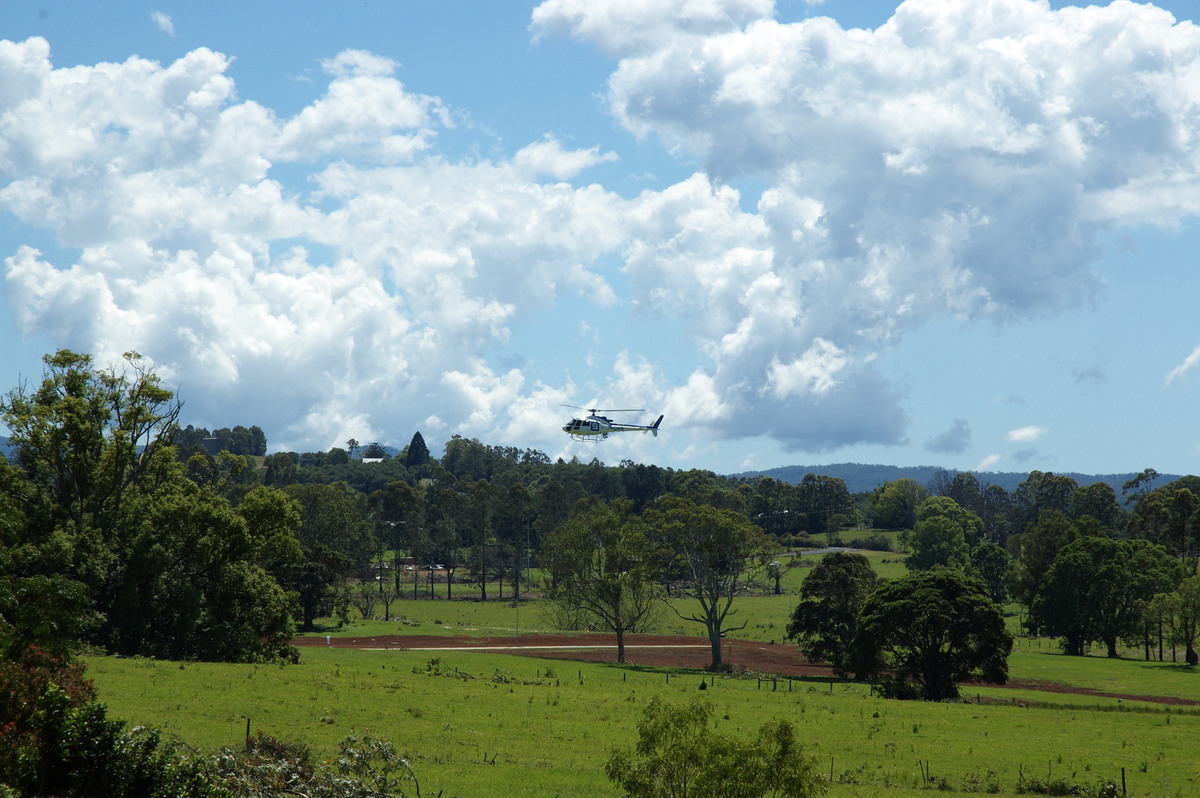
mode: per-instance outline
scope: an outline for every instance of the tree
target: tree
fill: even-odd
[[[312,632],[317,613],[331,611],[330,590],[353,570],[361,570],[367,566],[375,547],[371,527],[367,520],[366,497],[343,484],[321,485],[289,485],[285,492],[301,506],[301,522],[298,535],[303,556],[302,561],[292,568],[285,583],[300,595],[302,629]]]
[[[894,696],[940,700],[957,698],[959,681],[975,680],[1004,684],[1007,680],[1007,658],[1012,646],[1012,637],[1005,629],[1003,614],[989,597],[982,582],[952,569],[912,573],[882,585],[865,602],[853,646],[856,672],[885,675],[884,690]]]
[[[498,560],[498,541],[495,534],[494,521],[497,499],[494,487],[487,480],[478,480],[469,486],[466,505],[466,522],[472,530],[469,553],[471,568],[480,590],[480,600],[488,601],[488,579]]]
[[[853,501],[843,479],[808,473],[796,487],[796,493],[802,528],[808,535],[837,531],[831,528],[830,520],[835,516],[853,515]]]
[[[118,652],[167,658],[227,661],[264,661],[291,657],[293,603],[270,575],[252,562],[257,552],[246,522],[223,498],[181,479],[170,486],[131,501],[118,550],[118,561],[98,598],[107,618],[99,632],[104,643]]]
[[[1132,492],[1135,501],[1139,501],[1145,494],[1150,492],[1152,487],[1153,481],[1159,477],[1159,473],[1154,468],[1147,468],[1133,478],[1125,482],[1122,487],[1122,495],[1126,495]]]
[[[299,465],[299,456],[292,452],[279,452],[265,458],[265,471],[263,479],[263,483],[270,486],[285,487],[296,482]]]
[[[243,457],[227,454],[216,459],[209,478],[191,481],[172,446],[180,404],[139,355],[127,353],[124,366],[95,370],[90,357],[63,350],[44,359],[47,369],[37,391],[12,390],[0,405],[0,418],[14,433],[19,465],[0,468],[0,518],[14,547],[0,567],[20,613],[32,606],[26,587],[39,577],[48,580],[43,608],[59,600],[64,614],[54,622],[59,630],[85,628],[76,618],[100,616],[87,633],[91,641],[127,654],[230,660],[259,660],[291,655],[290,601],[276,582],[254,562],[259,552],[243,518],[236,514],[220,491]],[[83,610],[65,599],[85,595],[89,606]],[[77,583],[86,590],[63,589]]]
[[[660,558],[649,538],[643,520],[634,514],[630,500],[617,500],[612,503],[589,500],[581,504],[565,525],[549,535],[544,546],[552,579],[549,597],[565,609],[569,615],[579,611],[597,620],[617,637],[617,662],[625,663],[625,634],[646,630],[653,622],[661,591],[657,569]]]
[[[1169,626],[1172,645],[1180,644],[1185,647],[1185,663],[1190,666],[1200,665],[1200,657],[1196,649],[1196,643],[1200,633],[1200,576],[1191,576],[1181,582],[1178,588],[1172,592],[1158,594],[1153,598],[1147,611],[1147,615],[1161,619]]]
[[[0,658],[17,659],[26,651],[37,649],[55,657],[67,657],[87,632],[96,627],[102,619],[93,609],[84,585],[64,577],[39,575],[20,577],[3,573],[8,569],[0,567],[0,616]],[[0,548],[0,566],[4,557]]]
[[[851,645],[857,630],[859,614],[867,598],[878,587],[879,579],[866,556],[853,552],[833,552],[824,556],[820,563],[808,574],[801,586],[801,597],[787,628],[787,637],[797,641],[809,661],[830,663],[838,675],[845,675],[851,667],[850,658]]]
[[[1014,597],[1027,607],[1031,605],[1040,588],[1045,576],[1061,549],[1080,536],[1079,529],[1064,512],[1048,512],[1009,540],[1009,547],[1013,560],[1012,584]],[[1036,627],[1031,626],[1031,631],[1037,631]]]
[[[396,480],[369,494],[368,503],[375,525],[376,551],[376,561],[381,567],[390,551],[392,577],[390,586],[383,585],[383,567],[379,569],[380,573],[379,596],[384,605],[385,620],[390,620],[390,603],[401,594],[404,550],[413,555],[413,543],[423,515],[423,497],[421,492],[402,480]]]
[[[446,598],[451,598],[454,572],[460,563],[463,541],[460,532],[466,512],[466,496],[458,490],[455,480],[435,480],[426,490],[426,526],[429,536],[429,554],[434,562],[443,566],[446,576]],[[431,571],[430,591],[432,596],[433,575]]]
[[[1195,538],[1196,521],[1200,516],[1200,498],[1191,490],[1184,486],[1174,491],[1170,501],[1170,519],[1168,523],[1168,538],[1170,542],[1169,549],[1180,557],[1194,556],[1196,554],[1194,542]]]
[[[430,460],[430,452],[419,430],[413,436],[407,449],[407,453],[405,459],[405,465],[411,468],[416,468],[424,465]]]
[[[283,579],[291,568],[301,560],[303,553],[297,535],[301,523],[300,504],[281,490],[266,486],[259,486],[252,489],[237,507],[237,512],[245,522],[250,536],[250,559],[278,580]]]
[[[970,568],[985,582],[990,598],[998,605],[1003,605],[1008,601],[1009,585],[1011,570],[1011,557],[1007,550],[994,543],[988,542],[978,547],[970,554]]]
[[[266,454],[266,436],[262,429],[256,426],[248,428],[238,425],[231,429],[223,428],[214,431],[211,436],[219,440],[221,448],[235,455],[248,455],[261,456]]]
[[[761,726],[754,742],[746,743],[715,732],[709,725],[713,710],[710,704],[696,700],[685,706],[673,706],[654,696],[647,706],[638,725],[638,742],[633,753],[616,749],[605,764],[606,775],[632,798],[763,798],[813,798],[827,790],[812,760],[796,739],[793,727],[788,722],[770,721]]]
[[[911,479],[902,478],[887,483],[876,489],[873,498],[873,506],[876,526],[887,529],[912,529],[916,522],[916,509],[928,496],[927,490]]]
[[[1071,495],[1070,504],[1070,513],[1073,518],[1091,517],[1106,527],[1116,530],[1125,527],[1125,514],[1116,500],[1116,495],[1112,487],[1106,483],[1097,482],[1092,484],[1078,487]]]
[[[931,496],[923,501],[917,508],[916,517],[917,523],[936,517],[942,517],[950,520],[962,530],[964,540],[970,548],[974,548],[982,542],[983,528],[983,522],[976,513],[963,507],[951,498],[943,496]]]
[[[515,602],[520,600],[521,570],[527,559],[531,516],[534,508],[534,499],[523,484],[518,483],[512,485],[498,494],[496,513],[494,519],[498,536],[511,555],[511,579],[513,586],[513,595]]]
[[[362,457],[365,459],[386,459],[388,455],[386,448],[380,441],[374,441],[367,444],[362,450]]]
[[[969,472],[957,472],[949,481],[943,494],[949,498],[953,499],[960,507],[978,514],[982,508],[984,489],[975,475]]]
[[[41,386],[31,393],[22,387],[9,392],[0,403],[0,420],[8,428],[24,486],[14,496],[28,520],[27,530],[35,543],[58,531],[73,553],[69,575],[95,587],[103,566],[88,555],[104,556],[101,550],[110,541],[124,501],[133,487],[142,483],[160,451],[169,444],[181,406],[142,357],[134,352],[126,353],[124,369],[95,370],[90,356],[63,350],[43,358],[46,368]]]
[[[739,512],[712,507],[674,496],[666,496],[653,504],[643,515],[672,559],[666,570],[670,587],[699,605],[699,612],[683,612],[674,604],[669,605],[681,619],[704,624],[708,635],[712,654],[710,669],[722,669],[721,642],[724,633],[744,628],[745,624],[734,627],[726,627],[727,619],[736,612],[732,606],[736,597],[747,590],[764,567],[773,544],[760,529]]]
[[[983,488],[981,506],[977,511],[983,521],[985,539],[1002,546],[1007,544],[1012,525],[1012,501],[1008,493],[1002,486],[991,484]]]
[[[1145,540],[1113,540],[1105,537],[1085,536],[1064,547],[1053,562],[1030,608],[1030,620],[1047,634],[1063,637],[1065,654],[1081,656],[1090,642],[1099,641],[1105,643],[1107,656],[1117,658],[1117,639],[1138,631],[1143,608],[1156,594],[1173,590],[1181,579],[1181,565],[1162,547]]]
[[[904,561],[909,570],[928,570],[939,566],[960,568],[966,565],[973,543],[977,544],[982,537],[983,523],[976,514],[960,507],[954,500],[944,496],[927,497],[918,507],[916,513],[917,520],[913,530],[901,533],[902,540],[911,550],[911,556]]]
[[[1043,513],[1050,512],[1069,513],[1071,499],[1078,486],[1073,478],[1035,470],[1030,472],[1026,480],[1020,483],[1014,492],[1013,497],[1016,531],[1021,531],[1027,526],[1037,521]]]

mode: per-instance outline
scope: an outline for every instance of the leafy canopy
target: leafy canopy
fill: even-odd
[[[958,697],[958,682],[973,680],[1001,683],[1007,682],[1007,658],[1012,646],[1012,638],[1005,628],[1003,614],[988,596],[983,583],[956,570],[941,569],[927,572],[915,572],[885,584],[868,598],[862,611],[854,644],[855,672],[886,674],[885,691],[896,696],[940,700]]]

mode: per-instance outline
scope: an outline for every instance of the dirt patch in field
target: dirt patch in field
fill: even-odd
[[[580,661],[615,663],[617,656],[614,636],[610,634],[535,634],[518,637],[447,637],[428,635],[404,635],[365,637],[330,637],[327,643],[336,648],[447,651],[493,651],[525,656]],[[815,679],[835,678],[830,667],[807,662],[796,645],[727,639],[722,642],[722,661],[751,673],[775,676]],[[711,663],[711,649],[706,638],[639,634],[625,637],[625,659],[629,665],[702,669]],[[1034,679],[1014,679],[1004,686],[1009,688],[1184,706],[1198,706],[1200,701],[1164,696],[1150,696],[1105,692]],[[309,636],[293,640],[301,648],[327,645],[326,637]],[[963,694],[969,694],[970,685],[963,685]]]

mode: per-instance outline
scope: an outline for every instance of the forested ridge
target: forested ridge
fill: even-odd
[[[852,493],[870,491],[888,482],[903,478],[910,479],[922,484],[927,484],[943,472],[958,473],[957,469],[931,465],[921,466],[898,466],[858,463],[837,463],[822,465],[791,465],[755,471],[740,472],[730,475],[736,478],[770,477],[785,482],[798,483],[807,473],[818,473],[843,480]],[[1055,472],[1080,484],[1105,483],[1120,493],[1124,484],[1136,476],[1138,472],[1107,474],[1092,474],[1076,472]],[[1028,472],[973,472],[982,481],[1000,486],[1011,492],[1028,477]],[[1173,481],[1182,475],[1163,474],[1159,478],[1165,482]]]
[[[812,660],[829,662],[841,673],[881,679],[889,695],[925,698],[953,698],[962,679],[1005,680],[1010,639],[1001,610],[1013,601],[1023,608],[1025,631],[1060,639],[1065,654],[1080,655],[1096,644],[1115,658],[1120,644],[1141,646],[1147,660],[1178,644],[1194,666],[1200,626],[1200,477],[1168,478],[1149,468],[1114,486],[1033,470],[1011,490],[971,473],[934,470],[924,482],[902,477],[854,493],[840,477],[809,471],[793,481],[619,462],[552,460],[542,452],[453,436],[435,459],[418,430],[402,450],[353,440],[324,452],[267,452],[267,432],[253,423],[209,430],[183,424],[184,406],[136,352],[116,366],[98,367],[89,356],[64,350],[48,356],[41,384],[11,389],[0,402],[0,417],[11,432],[11,456],[0,464],[0,687],[35,697],[9,710],[11,729],[28,731],[27,748],[66,738],[36,733],[37,723],[101,723],[71,659],[82,648],[124,655],[233,662],[294,662],[293,636],[324,618],[387,617],[401,592],[430,599],[515,600],[537,596],[557,607],[562,629],[603,629],[617,635],[651,629],[663,608],[702,629],[711,644],[711,669],[723,670],[721,639],[738,630],[735,603],[740,596],[778,592],[784,551],[853,539],[859,548],[903,549],[910,575],[880,583],[862,562],[831,555],[806,581],[788,632]],[[25,766],[0,757],[0,776]],[[46,714],[45,702],[61,702],[68,714]]]

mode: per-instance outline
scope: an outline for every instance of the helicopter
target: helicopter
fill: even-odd
[[[616,422],[605,416],[597,415],[602,413],[644,412],[644,410],[583,408],[572,405],[563,406],[586,411],[590,414],[585,419],[573,418],[561,428],[574,439],[586,441],[599,436],[599,440],[606,439],[610,433],[632,431],[651,432],[656,438],[663,418],[662,414],[652,425],[639,425]]]

